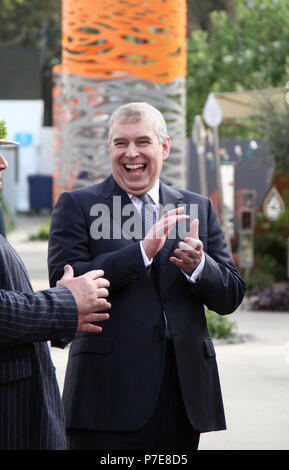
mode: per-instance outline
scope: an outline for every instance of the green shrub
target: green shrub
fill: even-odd
[[[228,339],[232,338],[235,334],[235,330],[236,326],[235,322],[226,316],[222,316],[210,310],[206,309],[205,311],[207,322],[209,333],[212,338],[221,339]]]
[[[49,236],[50,224],[50,222],[48,222],[44,224],[38,229],[37,233],[33,234],[29,236],[29,239],[33,241],[34,240],[48,240]]]
[[[259,269],[260,270],[253,269],[252,272],[246,277],[244,274],[243,277],[246,281],[246,285],[247,293],[251,293],[257,290],[270,286],[274,283],[275,279],[275,276]]]
[[[287,279],[287,247],[289,235],[289,190],[285,190],[282,195],[285,207],[284,213],[277,221],[271,221],[266,218],[263,212],[259,211],[256,215],[256,227],[254,241],[254,247],[255,259],[254,266],[250,274],[251,279],[247,290],[251,290],[252,287],[265,287],[273,282],[279,282]],[[268,282],[261,285],[256,284],[256,273],[260,279],[265,279],[262,273],[266,274],[268,278]],[[289,185],[289,175],[287,172],[284,176],[286,184]],[[269,277],[271,275],[271,283]],[[252,280],[252,285],[250,284]]]
[[[7,234],[12,232],[13,231],[15,227],[15,223],[7,205],[5,203],[2,198],[1,202],[3,213],[4,218],[5,228]]]
[[[7,136],[7,131],[6,122],[4,120],[0,120],[0,139],[5,139]]]

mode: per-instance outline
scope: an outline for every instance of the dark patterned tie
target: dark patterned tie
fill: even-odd
[[[137,197],[143,202],[141,210],[142,223],[143,237],[144,238],[147,233],[156,222],[158,219],[158,210],[156,206],[152,203],[152,200],[148,194],[144,194],[140,196]]]
[[[142,226],[144,237],[154,224],[155,224],[159,217],[159,212],[157,207],[152,202],[152,200],[148,194],[144,194],[138,197],[143,203],[141,211],[142,221]],[[159,291],[159,263],[160,261],[159,256],[159,252],[154,258],[153,262],[150,268],[150,273],[153,281],[156,287],[157,291]],[[167,318],[164,311],[163,311],[165,330],[164,334],[166,338],[171,339],[171,335],[169,327]]]

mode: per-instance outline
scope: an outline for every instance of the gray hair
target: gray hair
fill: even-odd
[[[148,115],[152,117],[155,125],[155,130],[159,143],[163,143],[166,137],[168,136],[166,123],[164,118],[160,111],[151,105],[145,102],[132,102],[121,106],[114,111],[111,116],[109,122],[109,126],[108,143],[110,143],[111,137],[111,132],[114,122],[129,123],[133,124],[139,122],[143,117]]]

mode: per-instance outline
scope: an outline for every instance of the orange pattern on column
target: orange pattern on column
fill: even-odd
[[[186,74],[185,32],[186,24],[186,5],[185,0],[63,0],[63,41],[62,45],[63,61],[63,73],[77,74],[98,79],[117,79],[132,76],[156,82],[168,83]]]

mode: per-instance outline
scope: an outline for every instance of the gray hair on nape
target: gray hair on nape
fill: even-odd
[[[155,124],[155,130],[159,143],[163,143],[166,137],[168,136],[166,123],[164,118],[160,111],[153,106],[148,103],[144,102],[132,102],[123,105],[117,108],[112,114],[109,120],[109,125],[108,144],[110,143],[111,137],[111,131],[114,124],[118,122],[125,124],[134,124],[140,121],[144,116],[148,116],[152,117]]]

